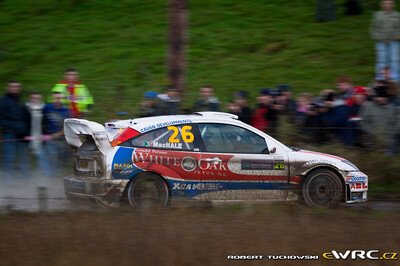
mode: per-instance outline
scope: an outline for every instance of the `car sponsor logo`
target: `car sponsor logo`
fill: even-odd
[[[137,166],[132,163],[131,158],[132,154],[134,150],[129,148],[125,148],[121,147],[122,148],[119,148],[114,157],[112,165],[112,174],[114,178],[119,179],[123,179],[131,177],[134,173],[138,171],[139,172],[141,171]]]
[[[363,189],[367,189],[368,187],[368,183],[351,183],[350,185],[350,189],[352,190]]]
[[[194,158],[187,156],[183,158],[181,162],[181,166],[184,170],[189,172],[194,170],[196,167],[196,160]]]
[[[346,182],[349,183],[360,183],[367,182],[367,177],[365,176],[346,176]]]
[[[283,170],[285,169],[285,165],[284,161],[264,160],[252,160],[245,159],[241,160],[241,169],[244,170]]]
[[[155,129],[169,126],[173,125],[182,124],[192,123],[192,120],[188,119],[184,120],[178,120],[170,121],[162,123],[155,124],[145,127],[141,129],[140,130],[141,133],[147,132]]]
[[[218,183],[181,183],[175,182],[177,183],[173,183],[173,190],[218,190],[222,188],[222,185]]]
[[[146,152],[135,152],[132,157],[133,163],[146,162],[167,165],[180,166],[187,171],[191,171],[196,169],[199,170],[210,170],[223,171],[227,171],[227,162],[222,162],[214,163],[207,160],[207,158],[203,158],[198,161],[191,157],[194,160],[190,160],[194,164],[187,165],[185,164],[190,162],[187,158],[184,163],[182,158],[173,156],[165,156],[157,155]],[[183,157],[186,158],[188,157]]]
[[[114,163],[113,165],[113,169],[118,170],[125,169],[129,169],[134,168],[133,164],[129,163]]]

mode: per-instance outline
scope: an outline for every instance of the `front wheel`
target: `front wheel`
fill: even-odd
[[[341,200],[343,196],[343,184],[337,174],[331,170],[327,169],[321,169],[319,170],[313,171],[309,174],[307,176],[303,184],[302,189],[303,198],[306,204],[310,207],[333,207],[338,205]]]
[[[169,192],[168,187],[165,181],[159,176],[155,174],[149,173],[143,173],[132,181],[129,185],[128,190],[128,198],[129,202],[132,207],[140,208],[157,207],[163,207],[169,205]]]

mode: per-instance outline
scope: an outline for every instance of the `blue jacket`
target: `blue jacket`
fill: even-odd
[[[48,103],[50,104],[46,104],[43,110],[43,133],[46,134],[51,134],[56,133],[64,129],[63,128],[64,119],[71,117],[70,113],[68,109],[64,107],[57,107],[52,103]]]

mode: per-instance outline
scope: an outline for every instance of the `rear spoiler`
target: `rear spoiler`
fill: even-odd
[[[101,153],[106,154],[112,147],[110,142],[112,138],[105,129],[103,125],[83,119],[68,118],[64,120],[64,132],[65,138],[68,144],[74,148],[79,148],[82,144],[82,140],[87,136],[91,136]]]

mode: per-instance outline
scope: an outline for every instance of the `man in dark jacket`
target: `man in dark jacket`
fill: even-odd
[[[30,115],[26,108],[20,103],[21,87],[21,83],[14,81],[10,81],[7,85],[6,93],[0,100],[0,125],[2,136],[2,149],[3,147],[2,156],[2,172],[17,176],[27,176],[29,168],[28,145],[24,138],[29,135],[30,129]]]
[[[158,102],[157,104],[158,108],[157,113],[160,115],[175,115],[180,114],[181,103],[181,99],[179,93],[175,88],[171,87],[167,87],[166,89],[166,93],[164,94],[158,94],[157,99],[158,97]]]
[[[204,86],[200,88],[200,96],[198,100],[197,99],[194,105],[193,110],[197,112],[202,111],[219,111],[219,103],[218,99],[214,96],[214,89],[210,86]]]
[[[246,91],[239,91],[234,94],[234,103],[238,105],[240,108],[240,112],[236,115],[238,115],[238,120],[250,125],[251,123],[252,112],[248,105],[247,98],[248,100],[248,95]]]
[[[350,130],[348,122],[348,115],[349,111],[343,100],[336,98],[334,93],[330,92],[324,100],[324,111],[322,112],[322,116],[323,124],[330,130],[328,131],[332,133],[333,137],[340,141],[342,144],[350,146],[354,144],[354,136],[351,134],[354,133]]]

